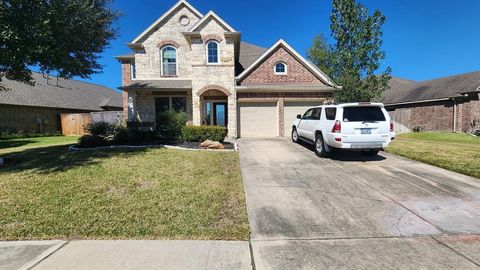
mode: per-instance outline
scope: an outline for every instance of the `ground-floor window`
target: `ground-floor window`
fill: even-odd
[[[181,97],[156,97],[155,100],[155,107],[156,113],[160,113],[169,111],[182,112],[187,112],[187,97],[183,96]]]

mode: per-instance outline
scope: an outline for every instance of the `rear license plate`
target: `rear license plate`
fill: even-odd
[[[361,130],[361,134],[371,134],[371,129],[369,128],[362,128]]]

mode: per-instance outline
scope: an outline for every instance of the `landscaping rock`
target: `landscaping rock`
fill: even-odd
[[[224,145],[221,143],[217,141],[213,141],[207,140],[200,144],[201,147],[211,149],[225,149]]]

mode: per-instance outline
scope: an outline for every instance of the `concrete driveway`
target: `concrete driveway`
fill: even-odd
[[[281,140],[239,140],[240,159],[246,193],[247,207],[252,234],[251,243],[256,269],[461,269],[478,269],[480,265],[480,180],[424,164],[383,153],[378,157],[366,158],[359,154],[342,154],[333,159],[319,159],[308,147]]]

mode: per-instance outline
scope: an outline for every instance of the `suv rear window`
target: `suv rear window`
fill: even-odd
[[[366,106],[364,107],[345,107],[343,110],[343,121],[346,122],[362,122],[366,121],[370,122],[379,121],[386,121],[385,114],[384,116],[383,112],[380,107],[370,106]]]
[[[325,115],[327,120],[335,120],[336,116],[336,113],[337,109],[335,108],[325,108]]]

